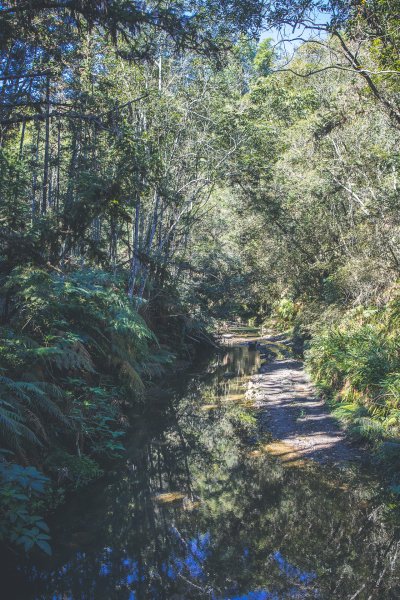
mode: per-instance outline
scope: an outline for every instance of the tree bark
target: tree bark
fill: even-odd
[[[45,145],[44,164],[43,183],[42,206],[42,214],[46,215],[47,209],[48,200],[49,182],[49,165],[50,147],[49,149],[50,141],[50,79],[49,74],[46,79],[46,106],[45,129]]]

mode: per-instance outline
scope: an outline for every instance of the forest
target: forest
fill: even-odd
[[[47,516],[110,471],[123,456],[130,429],[151,399],[147,391],[168,374],[193,363],[201,348],[215,346],[215,333],[222,323],[233,321],[288,332],[312,379],[351,438],[367,449],[390,475],[393,489],[400,490],[400,1],[394,0],[155,0],[3,0],[0,9],[0,541],[15,553],[52,552]]]

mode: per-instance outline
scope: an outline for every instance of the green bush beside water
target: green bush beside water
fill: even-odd
[[[0,444],[3,449],[0,464],[0,539],[12,544],[22,545],[27,551],[36,546],[46,552],[50,551],[46,526],[40,515],[66,491],[77,489],[103,474],[101,463],[119,456],[124,449],[123,442],[129,408],[143,401],[144,382],[172,359],[172,355],[161,350],[155,337],[124,292],[123,282],[100,270],[76,271],[66,274],[30,268],[18,268],[4,281],[2,289],[6,325],[0,328]]]
[[[397,296],[383,307],[358,307],[348,311],[339,319],[328,325],[318,325],[306,352],[306,365],[313,379],[319,387],[332,401],[335,415],[347,424],[352,434],[358,439],[370,441],[380,453],[389,456],[390,460],[399,463],[400,453],[400,300]]]

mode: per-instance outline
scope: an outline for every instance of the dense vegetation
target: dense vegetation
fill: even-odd
[[[0,6],[1,51],[0,248],[1,353],[0,443],[2,449],[0,507],[0,537],[29,549],[36,546],[50,553],[48,530],[39,514],[62,500],[65,493],[78,488],[101,475],[107,462],[122,454],[130,412],[143,406],[145,386],[179,355],[188,358],[193,343],[204,338],[204,319],[193,307],[193,298],[182,291],[191,280],[192,264],[187,260],[191,230],[196,226],[235,142],[219,140],[220,103],[229,88],[229,78],[218,74],[216,67],[238,36],[256,29],[262,16],[257,3],[215,3],[136,5],[130,2],[21,2],[5,2]]]
[[[29,548],[36,544],[49,553],[47,526],[38,515],[66,493],[100,476],[107,462],[121,453],[130,409],[144,403],[146,383],[179,355],[190,354],[190,345],[204,338],[206,325],[233,316],[292,327],[298,339],[309,339],[308,365],[316,381],[340,403],[340,414],[360,433],[396,457],[400,423],[399,392],[399,220],[400,116],[398,3],[382,0],[271,2],[171,2],[137,3],[126,0],[96,2],[31,0],[0,4],[0,311],[0,395],[1,492],[0,537]],[[263,23],[282,42],[255,41]],[[296,40],[284,47],[288,30]]]
[[[380,95],[373,93],[370,83],[346,67],[331,69],[332,54],[337,57],[338,43],[333,36],[323,42],[316,41],[305,44],[298,50],[290,71],[254,78],[243,101],[252,137],[240,166],[240,180],[236,184],[238,195],[251,212],[246,212],[247,226],[240,234],[247,237],[245,261],[258,275],[252,288],[261,317],[273,315],[273,324],[294,329],[295,338],[308,340],[307,363],[311,374],[327,395],[339,403],[335,414],[348,423],[356,436],[372,441],[389,460],[390,468],[399,469],[399,367],[399,222],[398,217],[399,127],[397,117],[399,99],[398,74],[395,68],[396,52],[383,57],[378,39],[354,39],[350,43],[367,72],[376,74],[371,82]],[[298,76],[319,72],[314,76]]]

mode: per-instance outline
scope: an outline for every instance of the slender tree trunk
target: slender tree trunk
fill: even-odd
[[[49,165],[50,147],[49,149],[50,141],[50,77],[51,76],[47,75],[46,80],[46,108],[45,131],[45,141],[44,164],[43,183],[42,206],[42,214],[46,214],[47,210],[48,201],[49,181]]]
[[[37,126],[37,138],[36,143],[35,158],[33,168],[32,189],[31,204],[31,208],[32,222],[35,218],[36,214],[36,202],[37,180],[37,175],[39,159],[40,132],[40,124],[38,121]]]
[[[133,251],[131,265],[130,282],[129,284],[128,295],[131,300],[133,298],[135,283],[140,264],[139,257],[139,233],[141,204],[139,196],[135,206],[135,213],[132,244]]]
[[[72,204],[73,196],[75,172],[77,163],[78,148],[77,135],[75,127],[74,126],[72,133],[72,153],[70,161],[68,176],[68,185],[65,202],[65,208],[67,209]]]
[[[146,254],[148,261],[151,256],[151,250],[156,232],[157,228],[159,212],[159,207],[160,197],[156,189],[154,196],[154,206],[153,215],[150,223],[149,224],[149,228],[147,236],[146,250]],[[142,279],[139,290],[138,295],[139,302],[143,297],[145,288],[148,278],[150,270],[149,264],[146,264],[142,274]]]
[[[19,159],[22,160],[23,156],[24,140],[25,136],[26,122],[25,119],[22,123],[21,132],[20,142],[19,155]]]
[[[59,212],[60,194],[60,168],[61,146],[61,123],[62,122],[58,121],[57,128],[57,164],[56,187],[56,209],[57,213]]]
[[[160,93],[162,90],[162,56],[160,55],[158,62],[158,89]]]

